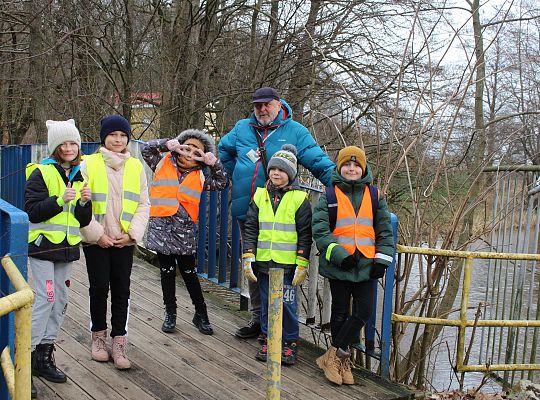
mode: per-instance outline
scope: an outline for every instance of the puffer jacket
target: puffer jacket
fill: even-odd
[[[374,221],[376,255],[374,259],[365,258],[357,249],[354,255],[357,265],[349,270],[345,270],[340,267],[342,260],[350,255],[342,246],[338,245],[332,249],[329,261],[326,257],[327,247],[333,243],[337,243],[337,239],[330,230],[327,200],[326,195],[322,194],[313,212],[312,222],[313,236],[320,254],[319,259],[319,273],[326,278],[357,282],[369,280],[369,272],[375,262],[387,266],[392,263],[386,259],[394,257],[394,243],[390,213],[384,196],[380,192],[378,209]],[[366,184],[370,184],[372,180],[371,170],[368,164],[365,175],[357,181],[348,181],[335,170],[332,176],[332,183],[340,188],[349,199],[356,213],[358,213],[364,194]]]
[[[293,120],[291,107],[282,99],[282,108],[278,115],[269,127],[260,127],[253,113],[249,119],[239,120],[232,130],[220,139],[218,146],[219,156],[232,181],[232,215],[244,221],[248,209],[249,203],[256,189],[264,186],[266,179],[261,160],[255,163],[246,154],[251,150],[257,151],[258,143],[255,135],[259,134],[263,140],[268,161],[285,143],[296,145],[298,163],[306,168],[325,185],[329,185],[331,181],[331,175],[335,165],[322,150],[310,133],[303,125]]]
[[[197,248],[196,227],[184,207],[180,206],[174,215],[166,217],[150,217],[147,235],[146,248],[163,254],[188,255],[195,254]],[[219,159],[213,167],[198,165],[197,167],[180,172],[176,163],[174,156],[171,160],[177,168],[179,183],[183,182],[188,174],[197,170],[203,168],[202,178],[204,178],[203,190],[213,191],[225,189],[227,183],[227,176]],[[143,158],[150,168],[154,171],[168,149],[165,143],[170,139],[156,139],[142,145],[141,152]],[[215,152],[215,146],[208,134],[203,137],[197,136],[205,145],[205,151]]]
[[[62,212],[63,208],[57,204],[57,199],[64,194],[62,192],[57,195],[49,196],[49,191],[46,185],[40,170],[37,167],[30,175],[25,186],[25,199],[24,210],[28,215],[29,221],[33,223],[39,223],[47,220]],[[71,262],[80,259],[80,245],[70,245],[65,238],[61,243],[57,244],[52,243],[43,236],[39,246],[33,242],[28,244],[28,256],[54,262]],[[92,216],[92,205],[90,200],[82,207],[78,200],[74,212],[76,218],[79,222],[81,228],[86,226],[90,223]],[[84,181],[78,166],[76,166],[74,175],[71,181]],[[67,185],[68,179],[63,170],[59,165],[55,163],[56,169]]]
[[[81,237],[85,243],[96,244],[103,234],[106,234],[112,238],[118,237],[122,232],[121,226],[119,218],[122,210],[122,194],[124,167],[126,160],[131,156],[129,152],[121,153],[112,152],[104,147],[100,147],[99,151],[103,156],[105,163],[108,180],[108,196],[106,213],[101,224],[93,217],[89,225],[81,230]],[[135,242],[142,242],[149,217],[150,204],[146,176],[143,170],[140,176],[141,193],[137,209],[131,221],[128,233],[131,239]],[[88,179],[87,163],[83,160],[81,164],[81,171],[84,178]]]
[[[295,221],[298,238],[297,245],[297,255],[309,260],[312,242],[311,223],[312,212],[309,200],[306,198],[297,211],[295,215]],[[244,254],[249,253],[256,254],[259,231],[259,207],[251,200],[246,218],[245,227],[245,243]],[[274,212],[275,213],[283,196],[290,190],[301,190],[296,181],[289,185],[282,188],[276,188],[269,180],[265,188],[267,188]],[[272,261],[263,262],[258,261],[252,265],[260,273],[268,274],[269,268],[284,268],[285,274],[294,272],[296,264],[279,264]]]

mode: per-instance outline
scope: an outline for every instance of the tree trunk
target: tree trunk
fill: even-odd
[[[249,70],[249,74],[252,82],[260,82],[260,75],[262,71],[258,68],[259,64],[259,60],[260,54],[258,44],[258,34],[257,27],[259,14],[263,4],[263,0],[257,0],[257,4],[253,9],[251,20],[250,33],[250,49]]]
[[[47,136],[45,128],[45,115],[44,104],[45,95],[44,91],[45,83],[45,69],[43,51],[43,13],[37,13],[35,11],[43,8],[41,1],[27,1],[25,7],[26,14],[29,20],[29,53],[28,76],[28,91],[29,97],[28,108],[24,109],[23,115],[28,114],[27,125],[28,131],[24,134],[30,137],[35,137],[38,143],[42,143],[46,142]],[[19,143],[22,137],[15,138],[15,143]],[[27,118],[22,117],[21,122]]]
[[[470,169],[478,171],[484,162],[486,146],[483,100],[485,72],[485,66],[483,45],[479,11],[480,7],[479,0],[474,0],[472,4],[473,28],[474,32],[476,63],[475,69],[476,73],[475,84],[475,132],[476,144]],[[434,325],[427,325],[424,332],[412,346],[400,364],[399,370],[404,371],[408,365],[416,365],[418,369],[415,373],[416,383],[419,387],[423,386],[425,374],[425,366],[424,362],[444,326]],[[434,310],[434,315],[425,315],[436,318],[448,318],[449,313],[452,309],[461,285],[461,279],[464,263],[464,259],[456,259],[451,265],[449,283],[440,302]],[[457,241],[456,247],[461,249],[469,240],[473,231],[474,215],[474,208],[471,211],[462,215],[463,221],[463,227]],[[468,204],[474,204],[483,186],[483,180],[479,179],[472,183],[468,198]],[[450,246],[453,241],[447,237],[445,244]],[[464,207],[465,211],[470,207]],[[442,270],[437,273],[442,274]]]
[[[300,120],[303,113],[305,104],[309,96],[310,90],[309,90],[313,75],[313,54],[315,30],[317,25],[317,17],[322,4],[322,0],[312,0],[307,22],[304,28],[304,33],[300,36],[299,41],[298,54],[296,64],[292,75],[294,80],[291,83],[292,90],[289,95],[289,102],[297,119]]]
[[[192,108],[190,104],[192,93],[192,77],[196,68],[195,50],[197,38],[192,17],[194,12],[198,7],[198,2],[174,1],[171,7],[171,15],[166,19],[172,22],[164,21],[163,39],[166,49],[162,63],[163,67],[162,80],[162,95],[163,101],[161,109],[161,131],[164,136],[169,137],[183,129],[189,127],[189,113]]]
[[[131,119],[131,115],[133,91],[133,84],[134,80],[133,77],[134,73],[133,68],[135,46],[133,38],[133,20],[132,13],[133,5],[131,4],[131,0],[124,0],[125,24],[125,47],[126,51],[124,67],[122,73],[123,77],[122,81],[123,95],[124,100],[122,104],[122,114],[129,122]]]

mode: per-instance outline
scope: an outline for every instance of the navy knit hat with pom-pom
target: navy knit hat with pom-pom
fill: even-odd
[[[271,168],[277,168],[287,173],[289,178],[289,182],[293,182],[296,177],[297,173],[297,150],[295,146],[291,144],[284,144],[281,149],[276,152],[271,158],[268,163],[268,173]]]

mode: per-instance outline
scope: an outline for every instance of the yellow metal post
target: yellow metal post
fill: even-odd
[[[460,313],[460,322],[458,338],[457,357],[457,370],[460,371],[463,366],[464,358],[465,336],[465,329],[467,325],[467,315],[468,303],[470,288],[472,271],[472,267],[473,259],[469,257],[465,259],[465,267],[464,272],[462,293]]]
[[[32,311],[31,306],[34,300],[34,293],[16,266],[9,257],[4,257],[1,262],[13,286],[17,292],[9,295],[0,300],[0,316],[8,312],[15,311],[15,359],[14,368],[9,355],[9,351],[4,350],[2,353],[2,365],[6,378],[6,382],[13,381],[15,386],[9,389],[14,399],[29,399],[31,395],[31,315]]]
[[[31,365],[31,326],[32,310],[31,306],[32,302],[15,312],[15,349],[17,350],[15,353],[15,377],[16,381],[15,392],[15,399],[25,399],[30,398],[31,392],[31,368],[28,367]]]
[[[267,359],[267,378],[266,399],[270,399],[275,400],[280,399],[281,379],[282,317],[283,319],[283,285],[284,271],[280,268],[270,268],[269,273],[268,308],[268,336]]]
[[[6,385],[10,395],[13,399],[15,390],[15,378],[14,367],[11,359],[10,352],[10,348],[6,346],[2,352],[0,358],[0,362],[4,375]]]

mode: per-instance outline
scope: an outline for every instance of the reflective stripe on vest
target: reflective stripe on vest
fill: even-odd
[[[122,209],[119,218],[123,232],[128,233],[129,228],[132,219],[139,205],[141,189],[140,178],[143,168],[142,163],[134,157],[130,157],[125,161],[122,182],[123,182],[122,193]],[[105,162],[101,153],[97,153],[85,157],[87,167],[88,185],[92,192],[92,209],[96,220],[101,223],[107,210],[108,190],[108,180]]]
[[[74,214],[77,201],[80,199],[80,191],[83,186],[83,182],[79,181],[72,182],[72,187],[76,192],[76,198],[64,205],[61,212],[48,220],[37,223],[29,223],[29,229],[28,242],[32,244],[41,234],[53,244],[60,244],[67,236],[67,242],[71,245],[76,245],[81,241],[79,228],[80,224]],[[41,171],[43,179],[47,187],[50,196],[62,197],[66,189],[66,185],[60,173],[53,164],[42,165],[40,164],[28,164],[26,168],[26,179],[37,167]]]
[[[375,232],[373,226],[373,213],[369,188],[366,186],[358,214],[356,215],[352,204],[348,197],[336,186],[335,190],[338,204],[337,211],[336,227],[332,234],[336,237],[338,243],[346,249],[349,254],[353,254],[357,248],[366,258],[375,258]]]
[[[180,185],[177,170],[171,159],[173,156],[169,153],[163,157],[156,167],[152,184],[150,188],[150,198],[151,202],[150,217],[160,217],[171,216],[177,213],[180,203],[195,224],[198,220],[199,207],[203,184],[201,181],[201,170],[191,171],[184,179]]]
[[[297,244],[298,238],[295,219],[296,213],[306,198],[307,193],[297,190],[287,191],[280,201],[275,214],[266,188],[258,188],[255,193],[253,200],[259,209],[259,233],[257,245],[256,256],[257,261],[272,261],[282,264],[295,264],[297,256]]]

